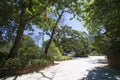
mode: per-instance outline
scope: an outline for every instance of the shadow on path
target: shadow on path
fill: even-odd
[[[107,64],[107,60],[105,59],[98,59],[97,58],[96,63],[103,64]]]
[[[47,76],[42,72],[40,72],[44,78],[46,78],[50,80],[51,80],[53,79]]]
[[[48,80],[53,80],[54,77],[56,73],[54,72],[51,73],[53,74],[52,77],[50,77],[46,76],[43,72],[36,72],[39,73],[45,78],[50,79]]]
[[[13,80],[17,80],[18,76],[17,74],[13,79]],[[6,77],[1,79],[1,80],[5,80],[10,77]]]
[[[78,80],[120,80],[120,71],[115,70],[110,68],[106,66],[104,67],[97,67],[92,70],[90,70],[87,76],[81,79]]]
[[[107,59],[90,59],[89,62],[93,64],[107,64]]]

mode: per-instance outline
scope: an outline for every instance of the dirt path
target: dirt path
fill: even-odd
[[[115,70],[111,69],[112,68],[107,67],[107,64],[104,56],[95,56],[91,57],[91,56],[87,58],[75,58],[72,60],[67,61],[55,62],[55,65],[45,69],[38,72],[31,73],[20,76],[16,76],[5,79],[3,80],[120,80],[120,73]]]

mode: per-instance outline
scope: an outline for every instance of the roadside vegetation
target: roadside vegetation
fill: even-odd
[[[94,50],[98,53],[103,54],[107,56],[109,66],[116,68],[120,68],[120,45],[119,47],[120,43],[120,22],[119,24],[120,18],[120,9],[119,4],[120,6],[120,1],[118,0],[91,0],[87,1],[84,1],[84,5],[82,7],[84,12],[82,13],[84,14],[81,14],[83,18],[82,18],[84,22],[84,25],[88,28],[90,36],[91,34],[93,38],[93,40],[92,45]]]

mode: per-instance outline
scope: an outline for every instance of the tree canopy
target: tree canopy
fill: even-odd
[[[82,17],[85,25],[91,33],[96,34],[97,34],[95,38],[95,43],[99,43],[100,41],[100,45],[98,47],[98,45],[95,47],[102,48],[103,52],[101,53],[106,53],[106,51],[106,50],[110,50],[107,53],[107,54],[111,53],[113,54],[114,52],[114,54],[118,53],[119,55],[119,46],[118,46],[120,43],[120,39],[119,41],[120,36],[119,35],[120,29],[119,24],[120,26],[119,20],[120,22],[120,15],[119,17],[120,11],[120,4],[119,0],[101,0],[103,1],[99,0],[92,0],[88,1],[84,1],[83,8],[83,12]],[[99,47],[103,44],[102,43],[107,46],[105,47],[107,48],[103,47]],[[101,33],[104,29],[105,31],[102,33]],[[99,51],[101,50],[100,48]],[[102,37],[99,37],[100,36]]]

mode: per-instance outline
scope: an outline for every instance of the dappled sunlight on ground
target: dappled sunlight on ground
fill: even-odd
[[[107,66],[103,66],[105,67],[97,67],[89,71],[89,72],[87,76],[79,80],[120,80],[120,72],[116,70],[112,69]]]

